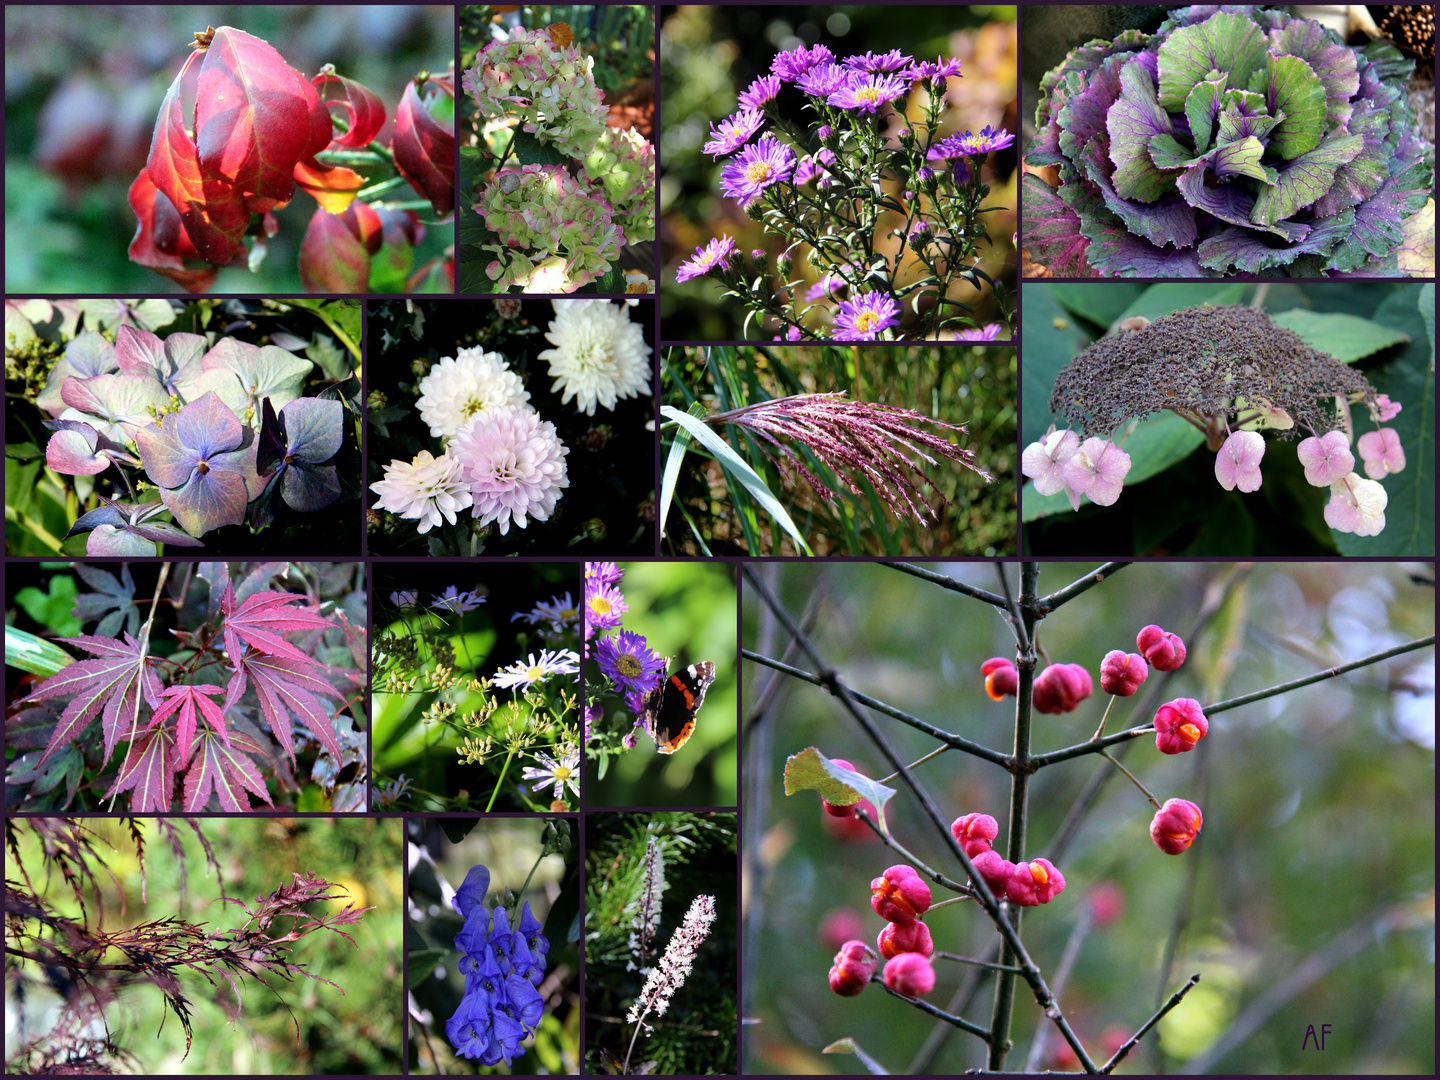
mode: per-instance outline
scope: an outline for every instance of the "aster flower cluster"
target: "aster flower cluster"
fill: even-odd
[[[714,125],[703,150],[722,163],[719,188],[780,239],[781,252],[771,268],[769,252],[755,250],[748,267],[729,236],[715,237],[676,268],[677,283],[712,275],[767,328],[786,340],[826,337],[844,340],[923,338],[979,331],[949,296],[952,286],[990,287],[1004,311],[1004,289],[977,266],[981,245],[989,243],[980,206],[990,191],[979,179],[986,155],[1013,146],[1013,134],[986,126],[978,133],[953,131],[953,120],[943,116],[946,79],[962,77],[960,60],[917,61],[897,50],[838,58],[825,46],[818,45],[779,53],[767,74],[739,95],[739,110]],[[803,96],[814,127],[797,126],[780,109],[788,86]],[[820,275],[824,290],[801,297],[806,281],[795,268],[802,258]],[[918,110],[923,118],[887,137],[884,124]],[[901,318],[906,308],[917,313],[907,326]]]
[[[612,562],[585,563],[583,610],[586,658],[595,661],[603,678],[586,681],[586,752],[590,757],[634,748],[643,730],[643,702],[646,694],[658,688],[666,675],[667,660],[655,652],[643,634],[621,629],[622,617],[630,608],[619,586],[625,571]],[[603,724],[605,699],[621,697],[624,711],[616,713],[618,724]]]
[[[1376,392],[1361,373],[1310,346],[1298,333],[1274,323],[1265,313],[1242,305],[1183,309],[1151,322],[1143,318],[1126,320],[1117,333],[1094,342],[1059,373],[1050,401],[1050,410],[1084,431],[1084,439],[1071,428],[1051,429],[1022,453],[1022,470],[1042,496],[1064,492],[1075,510],[1083,495],[1102,507],[1116,503],[1132,463],[1129,455],[1107,436],[1129,420],[1168,409],[1204,433],[1209,449],[1217,454],[1213,474],[1226,491],[1254,492],[1260,489],[1266,441],[1260,428],[1287,439],[1309,432],[1296,449],[1308,483],[1331,491],[1323,516],[1332,529],[1364,536],[1378,534],[1384,527],[1387,496],[1379,480],[1406,467],[1404,453],[1395,430],[1381,425],[1401,412],[1401,405]],[[1360,436],[1357,447],[1369,479],[1356,473],[1351,405],[1364,404],[1377,428]]]
[[[459,968],[465,977],[465,992],[454,1015],[446,1023],[446,1033],[457,1054],[485,1065],[508,1064],[524,1052],[523,1042],[535,1034],[544,1012],[544,999],[536,988],[543,979],[550,945],[527,900],[512,930],[510,913],[497,900],[492,910],[483,904],[491,875],[484,865],[473,866],[450,903],[464,921],[464,927],[455,938],[455,949],[460,953]]]
[[[653,145],[637,131],[612,129],[606,123],[609,112],[593,76],[594,59],[572,44],[561,44],[547,31],[530,31],[520,26],[479,52],[475,67],[463,73],[462,85],[486,120],[481,150],[485,178],[473,206],[486,225],[472,237],[478,246],[495,254],[484,267],[488,282],[505,291],[514,286],[531,293],[573,292],[592,284],[616,292],[628,290],[614,266],[624,246],[654,237],[655,154]],[[571,158],[575,166],[556,164],[556,154]]]

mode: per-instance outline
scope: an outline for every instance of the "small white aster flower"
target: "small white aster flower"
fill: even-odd
[[[561,442],[552,423],[541,421],[536,412],[516,408],[496,409],[468,423],[456,437],[449,450],[462,462],[463,478],[469,485],[473,501],[472,514],[483,525],[498,521],[502,536],[508,533],[511,521],[525,529],[528,517],[540,522],[548,519],[563,491],[569,484],[565,461],[569,449]]]
[[[579,772],[579,748],[574,746],[561,747],[560,758],[558,762],[542,752],[536,753],[536,760],[542,764],[544,768],[525,767],[522,771],[522,779],[527,782],[534,781],[533,790],[539,790],[553,782],[554,788],[551,798],[560,799],[564,788],[568,786],[577,798],[580,794],[576,778]]]
[[[384,479],[369,486],[381,497],[375,506],[405,518],[419,520],[418,533],[423,534],[440,525],[442,520],[454,525],[457,512],[472,505],[472,497],[462,473],[461,463],[447,452],[435,459],[429,451],[422,451],[409,463],[394,459],[386,468]]]
[[[547,330],[546,338],[556,347],[540,352],[539,357],[549,362],[549,372],[555,379],[551,391],[563,390],[562,405],[575,398],[576,408],[593,417],[597,404],[613,411],[617,399],[651,394],[651,347],[645,342],[641,326],[630,321],[627,308],[601,300],[553,300],[556,316]]]
[[[513,407],[528,408],[529,396],[519,376],[510,370],[504,357],[498,352],[486,352],[477,347],[459,350],[456,357],[442,357],[427,376],[417,384],[420,395],[416,403],[421,418],[429,427],[432,435],[443,440],[451,440],[468,421],[490,410]]]
[[[565,594],[553,596],[548,600],[537,603],[531,611],[512,615],[512,622],[524,622],[534,629],[546,624],[551,633],[559,634],[570,628],[577,628],[580,624],[580,611],[568,590]]]
[[[533,685],[555,674],[574,674],[578,672],[579,656],[572,650],[551,651],[542,649],[539,659],[531,652],[526,661],[518,661],[496,673],[492,681],[495,686],[507,689],[522,687],[525,692]]]

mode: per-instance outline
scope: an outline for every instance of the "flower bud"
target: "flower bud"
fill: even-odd
[[[1167,672],[1176,670],[1184,663],[1186,656],[1186,648],[1182,639],[1177,635],[1170,633],[1155,625],[1146,625],[1137,635],[1137,646],[1140,652],[1150,664],[1159,670]]]
[[[904,952],[887,961],[884,971],[885,985],[895,992],[907,997],[920,997],[933,990],[935,983],[935,975],[929,960],[917,953]]]
[[[1198,701],[1187,698],[1179,698],[1165,704],[1158,709],[1153,722],[1156,732],[1156,746],[1162,753],[1173,754],[1188,752],[1208,733],[1208,722]]]
[[[1057,714],[1072,711],[1093,692],[1093,681],[1087,670],[1078,664],[1052,664],[1047,667],[1035,681],[1033,691],[1033,701],[1036,711],[1046,714]]]
[[[979,813],[973,813],[957,818],[951,825],[952,833],[973,862],[981,853],[992,850],[992,842],[998,834],[998,823],[992,816]]]
[[[916,953],[928,958],[934,951],[931,934],[925,923],[917,920],[909,923],[888,923],[878,936],[877,947],[881,957],[888,960],[902,953]]]
[[[963,157],[957,157],[952,164],[952,179],[956,186],[963,186],[969,183],[971,176],[968,160]]]
[[[367,409],[377,411],[382,410],[388,406],[388,399],[382,391],[376,390],[371,390],[367,398]]]
[[[1132,696],[1148,676],[1148,667],[1143,656],[1136,653],[1126,653],[1121,650],[1112,650],[1103,658],[1100,677],[1102,692],[1113,695],[1127,697]]]
[[[751,253],[752,260],[757,269],[763,270],[768,262],[768,252],[763,249],[754,249]]]
[[[418,358],[411,361],[410,368],[413,375],[417,378],[422,378],[428,374],[431,366],[428,360],[422,358]]]
[[[838,148],[840,141],[840,136],[830,125],[822,125],[817,131],[817,135],[822,145],[829,149],[834,150]]]
[[[872,880],[872,908],[882,917],[893,923],[904,923],[913,922],[931,906],[931,892],[929,887],[912,867],[902,864],[888,867],[882,876]]]
[[[826,813],[837,818],[846,818],[853,817],[859,807],[860,802],[844,805],[832,804],[822,798],[822,803]],[[851,763],[843,759],[832,759],[832,763],[852,771],[856,771]]]
[[[757,222],[763,222],[765,207],[761,198],[754,198],[744,206],[744,211],[748,217]]]
[[[842,996],[855,996],[863,991],[879,964],[879,957],[864,941],[853,940],[844,944],[836,955],[828,977],[833,991]]]
[[[907,143],[913,140],[914,136],[912,130],[907,127],[903,127],[896,133],[899,140],[903,143]]]
[[[936,188],[938,180],[934,170],[926,166],[922,166],[915,172],[915,180],[922,190],[927,192],[931,192]]]
[[[1014,870],[1014,865],[992,850],[972,857],[972,862],[977,872],[984,880],[998,900],[1006,895],[1006,884]]]
[[[991,658],[982,664],[981,670],[985,678],[985,687],[987,695],[993,700],[1000,701],[1006,696],[1016,696],[1018,689],[1018,673],[1012,661],[1004,658]]]
[[[1181,799],[1170,799],[1156,812],[1150,827],[1151,839],[1164,853],[1178,855],[1188,848],[1202,828],[1202,813],[1194,803]]]
[[[787,254],[781,254],[776,261],[776,269],[782,278],[788,278],[793,267],[793,263],[791,257]]]
[[[1012,864],[1012,870],[1005,884],[1005,892],[1010,901],[1019,906],[1034,906],[1047,903],[1057,894],[1064,890],[1066,884],[1062,873],[1046,859],[1037,859],[1027,863]]]

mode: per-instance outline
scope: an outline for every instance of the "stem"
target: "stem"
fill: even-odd
[[[1101,749],[1100,753],[1124,773],[1145,795],[1150,802],[1157,810],[1161,809],[1161,804],[1151,792],[1117,759],[1106,750]]]
[[[1001,608],[1007,608],[1007,603],[1005,597],[998,595],[924,568],[907,563],[881,560],[879,564],[896,569],[945,588],[962,593]]]
[[[1091,741],[1099,739],[1103,731],[1110,712],[1114,704],[1117,699],[1117,695],[1112,695],[1106,709],[1101,721]]]
[[[1112,561],[1104,564],[1092,572],[1059,590],[1038,600],[1035,605],[1036,614],[1042,617],[1051,613],[1059,607],[1087,591],[1130,564],[1125,561]]]
[[[990,1034],[986,1029],[963,1018],[946,1013],[937,1007],[917,998],[912,998],[898,993],[885,984],[882,977],[877,973],[871,976],[871,981],[877,983],[888,993],[914,1006],[924,1012],[988,1041]]]
[[[1434,634],[1374,654],[1260,691],[1225,700],[1203,708],[1203,712],[1208,716],[1325,680],[1392,657],[1433,645],[1436,639]]]
[[[362,201],[372,201],[373,197],[404,186],[409,182],[402,176],[382,181],[364,188],[357,192],[356,198]],[[431,204],[427,201],[422,204],[428,208]]]
[[[648,1014],[648,1007],[640,1015],[637,1019],[635,1028],[622,1070],[622,1074],[629,1074],[629,1065],[635,1042],[642,1025],[644,1017]]]
[[[947,745],[943,745],[933,751],[912,762],[907,768],[911,769],[944,753],[952,749]],[[892,773],[879,779],[877,783],[886,783],[894,779],[900,775],[899,771]]]
[[[501,787],[509,765],[515,754],[515,750],[511,749],[508,753],[504,764],[486,808],[485,812],[489,813]]]
[[[1022,969],[979,959],[941,951],[933,953],[933,959],[944,959],[994,970],[1022,973]],[[937,905],[932,905],[932,909]]]
[[[1141,1029],[1116,1051],[1099,1071],[1109,1075],[1139,1041],[1146,1034],[1170,1011],[1179,1004],[1184,997],[1200,980],[1200,974],[1196,973],[1143,1025]]]
[[[880,829],[877,823],[863,810],[857,810],[856,817],[870,827],[885,844],[903,856],[918,870],[941,886],[961,894],[957,899],[963,899],[974,895],[970,887],[952,880],[931,867],[903,846],[889,833]],[[931,908],[940,906],[934,903]]]

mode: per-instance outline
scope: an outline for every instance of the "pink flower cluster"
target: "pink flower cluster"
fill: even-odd
[[[1036,491],[1042,495],[1052,495],[1065,492],[1073,508],[1078,510],[1081,496],[1085,495],[1096,505],[1109,506],[1117,501],[1131,466],[1131,457],[1111,441],[1091,437],[1082,442],[1074,430],[1056,431],[1052,429],[1043,439],[1027,446],[1022,455],[1022,473],[1034,481]]]

